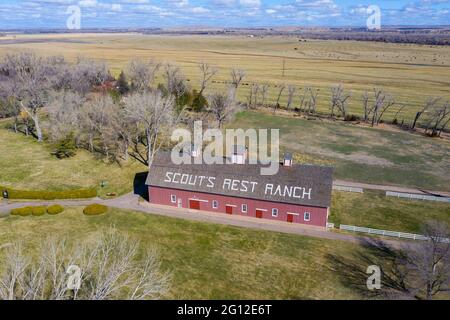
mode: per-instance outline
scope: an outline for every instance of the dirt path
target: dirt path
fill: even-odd
[[[59,204],[67,207],[76,206],[83,206],[95,203],[103,204],[110,207],[141,212],[174,218],[210,223],[270,231],[286,233],[325,239],[345,241],[362,244],[371,238],[367,237],[334,232],[318,227],[306,226],[298,224],[289,224],[285,222],[260,219],[249,217],[233,215],[219,214],[213,212],[199,211],[182,208],[171,207],[156,205],[144,202],[139,204],[139,196],[130,193],[123,196],[110,200],[95,199],[89,200],[75,200],[41,201],[0,203],[0,212],[9,212],[11,209],[29,206]],[[385,242],[395,246],[399,246],[399,241],[386,240]]]
[[[418,194],[424,194],[440,196],[446,197],[450,197],[450,192],[438,191],[434,191],[415,188],[395,186],[381,185],[362,183],[348,181],[340,180],[334,180],[333,184],[336,185],[350,187],[354,187],[373,190],[389,191],[398,192]]]

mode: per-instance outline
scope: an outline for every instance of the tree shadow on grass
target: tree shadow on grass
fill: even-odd
[[[405,282],[407,271],[401,261],[404,261],[405,255],[403,250],[393,248],[388,244],[382,240],[376,239],[365,239],[361,241],[362,248],[355,251],[349,256],[344,256],[336,254],[330,254],[326,256],[328,263],[329,269],[335,273],[342,285],[354,291],[364,299],[410,299],[415,297],[409,290]],[[378,266],[381,271],[381,289],[377,290],[369,290],[367,286],[367,280],[372,273],[367,273],[367,268],[373,265]]]
[[[142,173],[137,173],[134,178],[133,186],[134,194],[141,196],[143,198],[148,201],[149,200],[148,189],[147,184],[146,186],[146,181],[148,174],[148,172],[140,172]]]

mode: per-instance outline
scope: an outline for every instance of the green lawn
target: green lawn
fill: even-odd
[[[277,116],[260,112],[245,111],[238,114],[235,120],[228,126],[234,128],[280,128],[280,140],[281,148],[306,155],[309,161],[326,161],[336,168],[334,178],[370,183],[416,187],[442,191],[450,191],[450,142],[440,139],[433,139],[411,134],[406,132],[389,131],[375,128],[361,127],[340,122],[335,123],[323,120],[309,120],[284,116]]]
[[[428,220],[438,220],[450,224],[450,203],[440,203],[429,201],[419,201],[403,200],[391,197],[387,197],[379,192],[373,192],[369,191],[362,194],[339,192],[333,192],[332,204],[330,212],[330,221],[338,225],[343,224],[397,231],[420,233],[422,224]]]
[[[59,160],[51,154],[51,147],[46,143],[39,144],[35,139],[0,128],[0,185],[25,190],[61,190],[98,187],[99,195],[103,196],[110,192],[121,194],[133,191],[133,180],[136,173],[146,171],[146,167],[135,161],[131,160],[125,164],[110,163],[96,158],[86,150],[79,150],[74,158]],[[102,181],[107,181],[107,186],[103,188],[99,187]]]
[[[153,246],[157,248],[163,261],[163,268],[173,274],[172,288],[166,298],[185,299],[339,299],[359,298],[358,293],[342,284],[328,259],[330,254],[338,255],[350,259],[363,248],[355,244],[338,241],[331,241],[278,233],[248,229],[162,217],[128,211],[112,210],[106,215],[94,217],[87,217],[82,214],[81,208],[72,208],[57,216],[27,217],[12,217],[0,218],[0,245],[19,240],[26,246],[28,252],[32,254],[38,243],[48,235],[63,235],[74,241],[86,238],[94,232],[114,225],[119,231],[127,233],[146,246]]]

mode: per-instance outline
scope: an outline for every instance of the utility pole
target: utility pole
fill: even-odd
[[[286,62],[283,58],[283,62],[282,75],[283,79],[285,76],[285,64]]]

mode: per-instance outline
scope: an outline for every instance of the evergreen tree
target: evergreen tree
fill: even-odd
[[[122,96],[130,91],[130,88],[124,72],[122,70],[119,76],[117,84],[118,86],[118,91],[119,91]]]

